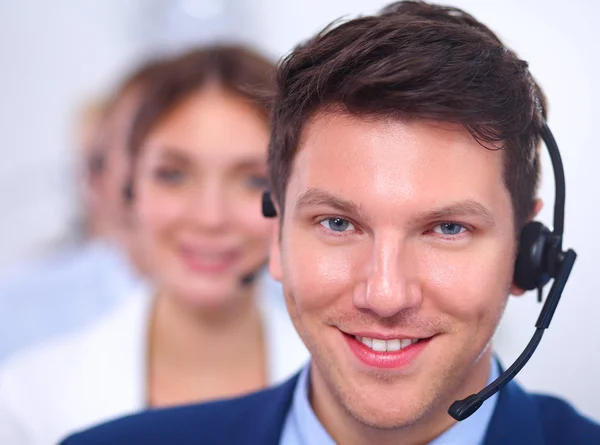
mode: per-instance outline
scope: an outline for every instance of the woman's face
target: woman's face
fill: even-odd
[[[197,306],[218,308],[232,302],[243,287],[241,282],[244,277],[260,268],[266,261],[268,237],[272,223],[261,215],[261,194],[266,186],[266,159],[268,140],[268,124],[263,116],[241,98],[213,87],[203,89],[190,96],[162,119],[146,138],[135,167],[135,197],[134,207],[140,239],[151,266],[151,272],[159,291],[175,296]]]

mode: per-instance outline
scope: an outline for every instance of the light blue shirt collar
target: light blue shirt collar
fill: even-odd
[[[295,389],[292,405],[285,422],[279,445],[336,445],[333,440],[318,420],[310,404],[308,396],[309,388],[310,362],[302,371]],[[457,423],[428,445],[482,445],[484,441],[486,432],[494,412],[497,401],[498,393],[487,400],[477,412],[467,419]],[[493,359],[488,384],[499,376],[499,366]]]

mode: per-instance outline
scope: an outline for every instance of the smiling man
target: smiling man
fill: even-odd
[[[272,243],[269,271],[282,282],[288,310],[313,358],[298,376],[280,387],[232,400],[146,413],[107,424],[67,440],[67,445],[108,443],[173,444],[347,445],[392,444],[529,445],[600,444],[600,427],[559,399],[527,394],[513,381],[485,402],[477,412],[458,424],[447,412],[451,403],[479,391],[501,374],[490,344],[510,294],[523,294],[513,278],[520,231],[541,209],[537,194],[540,171],[539,151],[545,120],[545,99],[524,62],[504,46],[492,31],[461,10],[418,2],[401,2],[390,5],[375,16],[363,17],[328,28],[292,52],[280,65],[269,155],[271,191],[279,221]]]
[[[331,430],[339,444],[354,443],[352,437],[369,437],[377,429],[386,430],[396,443],[426,443],[450,427],[453,421],[446,411],[453,401],[484,388],[491,371],[491,350],[488,345],[502,313],[511,286],[515,241],[511,196],[503,182],[502,154],[482,148],[460,125],[442,124],[420,119],[356,116],[341,110],[318,113],[304,128],[302,143],[292,165],[282,208],[281,242],[273,245],[270,272],[283,282],[290,314],[313,359],[310,375],[314,411],[327,430]]]

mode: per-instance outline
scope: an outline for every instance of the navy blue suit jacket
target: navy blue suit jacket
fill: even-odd
[[[223,445],[278,445],[286,417],[291,406],[298,375],[280,386],[234,399],[189,406],[148,411],[113,421],[69,437],[61,445]],[[486,435],[485,445],[600,445],[600,426],[583,417],[563,401],[552,397],[527,394],[516,383],[510,382],[499,394],[498,402]]]

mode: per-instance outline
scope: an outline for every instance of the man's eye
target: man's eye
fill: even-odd
[[[347,220],[342,218],[335,217],[333,218],[326,218],[319,223],[324,227],[332,231],[337,232],[343,232],[349,229],[352,230],[354,229],[354,225]]]
[[[462,225],[455,223],[443,223],[434,227],[433,232],[444,235],[458,235],[462,233],[466,230]]]

